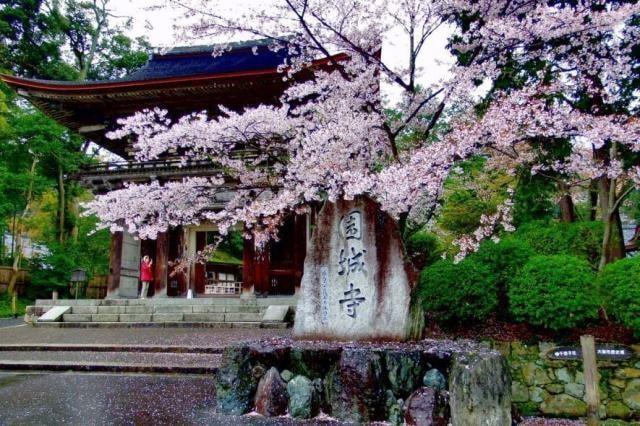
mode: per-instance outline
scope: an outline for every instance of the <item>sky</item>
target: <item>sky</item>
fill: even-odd
[[[151,2],[147,0],[112,0],[112,9],[114,14],[118,16],[133,16],[133,27],[130,35],[137,37],[143,35],[147,38],[154,47],[166,47],[189,44],[203,44],[202,40],[195,40],[191,43],[187,40],[176,40],[176,33],[173,27],[175,20],[175,11],[167,9],[159,10],[147,10]],[[424,50],[418,64],[421,70],[418,82],[425,86],[447,79],[449,67],[453,60],[445,48],[449,32],[448,28],[444,27],[435,33]],[[408,43],[400,37],[388,37],[384,41],[382,50],[385,63],[401,67],[406,67],[408,54]],[[227,0],[222,2],[231,10],[236,11],[247,5],[257,2],[263,3],[270,0]],[[388,96],[392,104],[400,100],[400,91],[388,86],[382,89]]]

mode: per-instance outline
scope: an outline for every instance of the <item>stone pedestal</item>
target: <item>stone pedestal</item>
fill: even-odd
[[[409,278],[411,272],[404,260],[404,253],[397,225],[389,215],[380,211],[376,203],[366,197],[350,201],[341,200],[336,203],[326,203],[320,213],[306,257],[294,328],[295,336],[305,338],[319,338],[339,340],[406,340],[411,287]]]

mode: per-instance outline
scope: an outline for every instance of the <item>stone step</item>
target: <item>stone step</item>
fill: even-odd
[[[46,299],[37,299],[35,306],[137,306],[178,305],[204,305],[245,306],[256,306],[266,304],[264,303],[259,303],[255,300],[245,300],[238,298],[197,298],[193,299],[179,298],[159,298],[155,299],[80,299],[76,300],[72,299],[59,299],[55,301]]]
[[[264,313],[266,308],[254,306],[245,306],[233,305],[229,306],[219,305],[159,305],[157,306],[73,306],[70,313],[75,314],[153,314],[176,313]]]
[[[64,322],[134,322],[138,323],[153,322],[257,322],[261,322],[262,318],[262,313],[160,313],[158,314],[66,314],[62,317]]]
[[[186,321],[166,322],[157,321],[155,322],[114,322],[78,321],[65,321],[61,322],[36,323],[36,327],[65,328],[161,328],[239,328],[246,329],[253,328],[276,329],[284,329],[288,327],[289,323],[279,322],[269,322],[262,323],[257,321],[217,322],[190,322]]]

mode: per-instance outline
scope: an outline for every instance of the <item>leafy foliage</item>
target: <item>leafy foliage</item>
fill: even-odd
[[[589,221],[570,223],[566,223],[554,221],[534,221],[521,226],[515,233],[516,237],[529,245],[535,253],[547,255],[560,254],[573,255],[585,259],[592,265],[596,266],[600,257],[602,241],[603,225],[598,221]]]
[[[90,231],[95,227],[95,218],[83,218],[79,219],[81,237],[77,241],[69,240],[62,244],[55,241],[50,241],[47,246],[49,250],[49,254],[31,259],[31,285],[28,289],[28,296],[33,299],[50,296],[51,291],[57,290],[64,295],[73,270],[79,268],[85,269],[90,277],[96,275],[107,275],[109,266],[108,249],[110,242],[110,235],[108,231],[102,230],[89,235]]]
[[[470,258],[456,264],[449,260],[441,260],[423,270],[420,277],[419,292],[425,311],[433,313],[440,321],[461,323],[468,321],[483,321],[497,308],[497,291],[493,277],[487,267]]]
[[[407,254],[414,264],[414,265],[420,269],[432,264],[441,256],[443,252],[440,241],[436,235],[427,231],[421,230],[414,233],[407,239],[406,244]]]
[[[441,227],[457,236],[473,232],[478,226],[481,216],[495,212],[496,208],[506,197],[504,191],[513,179],[509,176],[494,170],[486,170],[485,165],[485,159],[481,157],[476,157],[459,165],[458,173],[450,176],[445,185],[445,195],[442,210],[438,222]]]
[[[5,293],[0,295],[0,318],[8,318],[13,316],[12,304],[11,297]],[[24,315],[26,308],[26,306],[32,303],[32,300],[30,299],[19,297],[16,304],[17,310],[17,315],[20,316]]]
[[[533,250],[527,242],[512,238],[508,238],[502,240],[497,244],[492,241],[485,241],[477,252],[471,256],[477,262],[484,266],[488,269],[497,289],[500,308],[497,312],[503,316],[507,314],[508,302],[508,290],[514,278],[521,269],[534,254]]]
[[[602,270],[597,279],[598,289],[604,302],[604,305],[609,316],[626,326],[634,330],[635,335],[640,337],[640,257],[636,257],[624,259],[608,265]]]
[[[559,330],[583,325],[588,321],[596,318],[599,305],[594,288],[594,275],[588,263],[574,256],[562,255],[552,255],[550,256],[536,256],[530,259],[516,276],[509,289],[510,311],[516,320],[547,328],[553,330]]]

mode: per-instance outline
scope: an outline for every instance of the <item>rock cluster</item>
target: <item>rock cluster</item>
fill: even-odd
[[[254,411],[265,416],[280,416],[286,414],[294,418],[309,419],[323,413],[342,421],[360,423],[387,421],[392,424],[425,425],[460,425],[471,424],[464,421],[470,410],[483,416],[484,425],[501,425],[510,418],[510,381],[504,360],[499,353],[478,349],[464,354],[431,350],[419,345],[364,345],[342,346],[329,342],[302,344],[283,339],[226,348],[222,364],[217,374],[217,412],[238,415]],[[465,371],[464,379],[455,379],[463,374],[448,376],[456,371]]]

